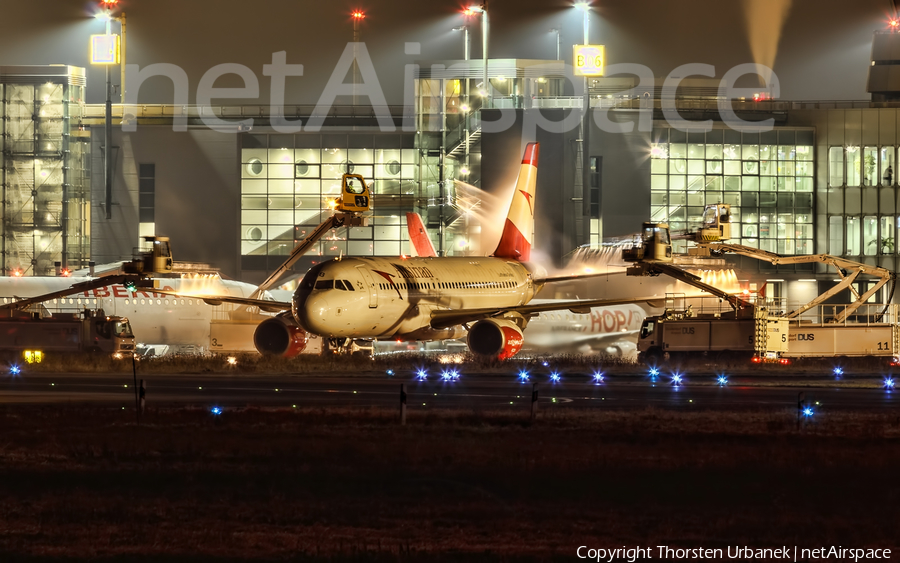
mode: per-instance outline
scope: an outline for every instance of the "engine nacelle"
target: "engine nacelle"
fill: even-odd
[[[254,334],[254,344],[258,352],[264,355],[274,355],[289,358],[299,355],[306,348],[308,341],[308,333],[298,326],[290,315],[281,315],[266,320],[259,324]]]
[[[495,357],[502,360],[508,359],[516,355],[522,349],[524,342],[523,334],[514,321],[498,319],[488,319],[479,321],[470,328],[467,338],[467,345],[472,352],[479,355]]]

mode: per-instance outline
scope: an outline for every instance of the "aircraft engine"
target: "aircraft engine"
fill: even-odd
[[[254,334],[254,345],[259,352],[264,355],[274,355],[289,358],[297,356],[306,348],[308,340],[308,333],[298,326],[290,314],[276,316],[266,320],[259,324]]]
[[[495,357],[499,359],[507,359],[516,355],[521,349],[524,343],[523,333],[513,321],[498,319],[488,319],[479,321],[470,328],[467,338],[467,343],[470,350],[476,354]]]

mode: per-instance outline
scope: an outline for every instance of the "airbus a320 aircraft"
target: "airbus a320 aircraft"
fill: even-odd
[[[209,341],[213,307],[202,299],[172,296],[173,293],[203,294],[213,301],[215,296],[226,295],[236,299],[257,295],[257,286],[235,281],[206,276],[198,278],[159,278],[155,280],[159,290],[148,288],[137,288],[130,290],[119,284],[73,292],[43,301],[44,306],[55,312],[79,312],[87,308],[95,309],[100,308],[107,314],[127,317],[141,343],[168,345],[170,349],[188,346],[209,347],[214,352],[218,343]],[[74,286],[96,282],[99,278],[79,277],[0,277],[0,309],[13,308],[24,298],[31,298],[65,290]],[[257,322],[272,316],[248,313],[243,316]]]
[[[528,262],[534,238],[534,206],[539,145],[531,142],[526,148],[500,241],[492,257],[375,257],[334,259],[314,266],[302,279],[289,306],[291,310],[261,324],[255,336],[259,351],[283,354],[309,333],[329,339],[333,343],[349,342],[356,339],[430,340],[459,338],[466,335],[469,349],[478,354],[504,359],[514,356],[524,345],[523,331],[531,316],[546,311],[569,311],[588,315],[592,306],[649,301],[654,297],[611,300],[550,301],[538,304],[529,303],[545,283],[582,278],[587,276],[547,277],[543,269]]]

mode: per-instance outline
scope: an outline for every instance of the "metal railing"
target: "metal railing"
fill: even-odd
[[[415,116],[415,107],[399,105],[378,106],[362,105],[349,105],[331,106],[318,111],[315,104],[292,105],[276,108],[266,105],[209,106],[165,104],[112,104],[112,117],[119,118],[128,115],[138,119],[187,117],[192,118],[201,118],[205,116],[225,118],[269,118],[275,116],[283,116],[288,119],[316,117],[371,118],[387,113],[395,118]],[[779,112],[797,110],[900,108],[900,101],[876,102],[865,100],[840,100],[822,101],[730,100],[731,107],[738,111]],[[517,97],[496,97],[492,99],[492,107],[501,109],[524,108],[581,108],[583,104],[582,96],[562,97],[536,97],[529,99]],[[643,109],[662,110],[663,100],[614,96],[612,97],[591,97],[591,108],[638,110]],[[665,100],[668,107],[672,102],[678,110],[718,110],[719,99],[681,97],[673,100]],[[105,104],[85,104],[84,109],[84,119],[103,119],[105,115]]]
[[[361,105],[339,106],[332,106],[320,111],[316,110],[317,105],[292,105],[279,108],[263,105],[213,106],[158,104],[112,104],[113,117],[121,118],[126,114],[138,119],[153,118],[172,118],[177,117],[200,118],[204,116],[226,118],[267,118],[275,116],[283,116],[287,118],[320,117],[372,118],[386,113],[394,117],[414,116],[415,112],[414,108],[400,105],[378,106]],[[84,119],[105,118],[105,104],[85,104],[84,109]],[[283,109],[283,111],[271,111],[274,109]]]
[[[820,305],[802,314],[800,318],[790,320],[791,326],[814,324],[824,324],[832,326],[865,326],[889,324],[894,324],[898,322],[898,304],[889,304],[867,303],[860,306],[855,312],[839,323],[832,322],[850,305],[846,304],[828,304]]]

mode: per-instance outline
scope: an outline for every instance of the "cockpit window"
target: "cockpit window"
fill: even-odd
[[[354,291],[354,289],[350,282],[346,280],[335,280],[334,285],[336,289],[341,290],[345,290]]]
[[[334,280],[318,280],[315,284],[315,289],[319,290],[334,289]]]
[[[316,280],[320,277],[319,275],[327,262],[323,262],[312,267],[303,278],[300,284],[300,287],[305,290],[309,291],[314,289]]]

